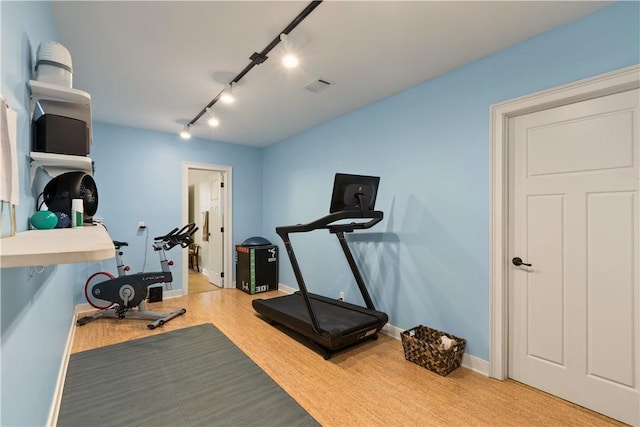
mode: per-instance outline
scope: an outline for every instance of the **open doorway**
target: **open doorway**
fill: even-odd
[[[231,167],[225,166],[183,162],[183,218],[185,223],[195,223],[198,229],[194,237],[194,246],[188,251],[184,251],[186,257],[183,261],[183,294],[217,290],[226,287],[232,287],[231,279],[232,275],[232,238],[231,233],[232,203],[231,190],[232,186]]]

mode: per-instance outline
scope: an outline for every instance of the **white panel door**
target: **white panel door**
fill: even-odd
[[[510,377],[627,423],[640,425],[640,322],[639,247],[640,213],[639,191],[640,186],[638,133],[640,90],[633,90],[512,118],[509,123],[510,137],[514,142],[510,158],[510,185],[509,364]],[[531,266],[513,265],[515,256]]]
[[[223,270],[224,262],[224,244],[223,221],[224,198],[222,173],[214,172],[209,178],[210,193],[209,210],[209,263],[210,269],[209,282],[219,287],[224,287],[224,275]]]

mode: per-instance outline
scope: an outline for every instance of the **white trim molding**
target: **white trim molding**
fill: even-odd
[[[281,283],[279,283],[278,286],[278,290],[286,294],[292,294],[297,291],[299,290],[288,286]]]
[[[71,325],[64,351],[62,357],[52,401],[47,422],[47,426],[56,427],[64,389],[65,380],[75,333],[77,314],[78,316],[78,306],[76,306],[71,321]]]
[[[490,233],[489,298],[490,332],[488,373],[490,377],[501,379],[508,378],[508,249],[508,191],[509,155],[508,120],[513,117],[547,109],[639,88],[640,84],[640,65],[635,65],[615,71],[493,105],[490,110]]]

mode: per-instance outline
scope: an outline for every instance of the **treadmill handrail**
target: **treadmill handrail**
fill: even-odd
[[[329,229],[331,233],[341,232],[350,232],[356,229],[367,229],[372,227],[383,219],[383,211],[357,211],[340,211],[327,215],[309,223],[284,226],[276,226],[276,233],[281,236],[291,233],[307,232],[320,229]],[[356,222],[340,224],[332,224],[337,221],[346,219],[371,219],[366,222]]]

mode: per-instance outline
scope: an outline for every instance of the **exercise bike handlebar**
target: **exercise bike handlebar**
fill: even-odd
[[[191,223],[184,226],[176,235],[171,237],[172,242],[175,242],[174,246],[178,244],[183,248],[187,247],[194,242],[192,236],[198,229],[194,223]]]
[[[194,241],[192,237],[193,235],[198,229],[194,223],[190,223],[181,228],[182,229],[175,228],[165,235],[156,237],[154,239],[160,246],[163,250],[169,250],[178,245],[184,248],[188,247]]]
[[[155,241],[163,241],[167,239],[178,231],[179,229],[176,227],[168,233],[164,235],[160,236],[154,238]]]

